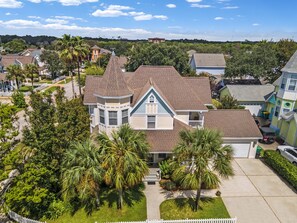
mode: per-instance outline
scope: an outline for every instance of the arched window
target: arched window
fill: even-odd
[[[149,98],[149,103],[154,103],[155,102],[155,98],[152,94]]]

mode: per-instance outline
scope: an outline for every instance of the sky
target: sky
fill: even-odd
[[[162,37],[168,39],[179,39],[183,38],[192,39],[203,39],[211,41],[263,40],[263,39],[276,41],[285,38],[297,40],[297,0],[134,0],[10,0],[0,0],[0,34],[33,35],[48,35],[60,37],[64,34],[79,35],[85,37],[95,37],[141,39],[152,37]]]

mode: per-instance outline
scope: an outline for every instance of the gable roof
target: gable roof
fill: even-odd
[[[171,66],[141,66],[134,72],[123,73],[119,67],[116,56],[112,56],[104,74],[103,77],[93,76],[87,76],[86,81],[84,104],[92,104],[96,103],[96,95],[103,97],[121,97],[133,95],[131,103],[131,106],[135,106],[148,91],[149,91],[152,86],[168,106],[174,111],[180,110],[181,111],[190,111],[207,110],[204,104],[211,104],[211,96],[208,78],[184,78]]]
[[[118,61],[118,57],[112,55],[108,64],[105,71],[99,86],[94,92],[94,94],[103,97],[121,97],[128,96],[133,94],[133,91],[130,90],[126,82],[122,71],[119,66]]]
[[[223,137],[228,138],[262,138],[262,135],[253,118],[248,110],[240,109],[235,110],[233,109],[220,109],[218,110],[209,110],[209,112],[206,112],[204,116],[204,127],[212,129],[216,129],[221,131],[223,133]]]
[[[11,55],[3,55],[1,56],[2,60],[1,58],[1,63],[4,67],[8,67],[9,65],[16,64],[16,61],[18,61],[24,65],[33,63],[34,61],[34,57],[30,56]]]
[[[134,93],[132,104],[136,104],[139,99],[138,95],[150,79],[156,84],[158,88],[157,90],[160,95],[168,100],[169,104],[176,110],[207,110],[200,99],[189,86],[186,82],[175,69],[173,66],[147,66],[141,65],[134,73],[133,78],[129,79],[128,84],[131,89],[133,89]]]
[[[280,86],[281,81],[282,77],[283,76],[281,76],[277,78],[273,83],[274,86]]]
[[[208,77],[183,77],[192,90],[200,99],[203,103],[204,104],[212,104],[211,95],[210,82]]]
[[[226,67],[226,63],[223,54],[216,54],[198,53],[193,54],[192,60],[193,59],[194,59],[196,67]]]
[[[297,50],[292,56],[283,69],[281,70],[282,72],[297,73]]]
[[[99,50],[101,48],[96,45],[93,45],[95,46],[91,47],[91,49],[98,49]]]
[[[253,101],[264,102],[271,93],[274,92],[274,86],[270,84],[266,84],[268,85],[228,85],[224,88],[228,88],[230,95],[240,102],[241,101]]]

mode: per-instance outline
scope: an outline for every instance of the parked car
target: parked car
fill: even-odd
[[[293,147],[289,146],[278,146],[276,151],[279,153],[288,160],[292,163],[297,166],[297,149]]]
[[[274,129],[267,127],[261,127],[259,128],[262,134],[263,138],[259,140],[260,143],[269,144],[273,143],[275,141],[276,137],[276,133]]]

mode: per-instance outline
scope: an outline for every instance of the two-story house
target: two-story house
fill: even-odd
[[[297,51],[296,51],[282,70],[282,76],[274,83],[276,96],[275,102],[274,113],[272,120],[271,127],[277,130],[286,143],[293,146],[297,146]]]
[[[208,78],[188,77],[183,77],[171,66],[141,66],[134,72],[129,72],[123,73],[119,66],[118,57],[112,55],[109,63],[103,76],[87,76],[86,81],[84,104],[88,106],[91,117],[91,131],[107,132],[108,135],[114,130],[118,129],[120,125],[127,123],[134,129],[144,131],[151,146],[150,151],[152,162],[157,162],[171,155],[172,150],[179,140],[179,132],[184,129],[199,128],[205,128],[203,127],[222,130],[224,137],[224,142],[233,146],[236,157],[255,157],[255,149],[257,140],[261,138],[261,134],[249,112],[244,110],[209,110],[206,105],[211,105],[211,94],[209,80]]]

